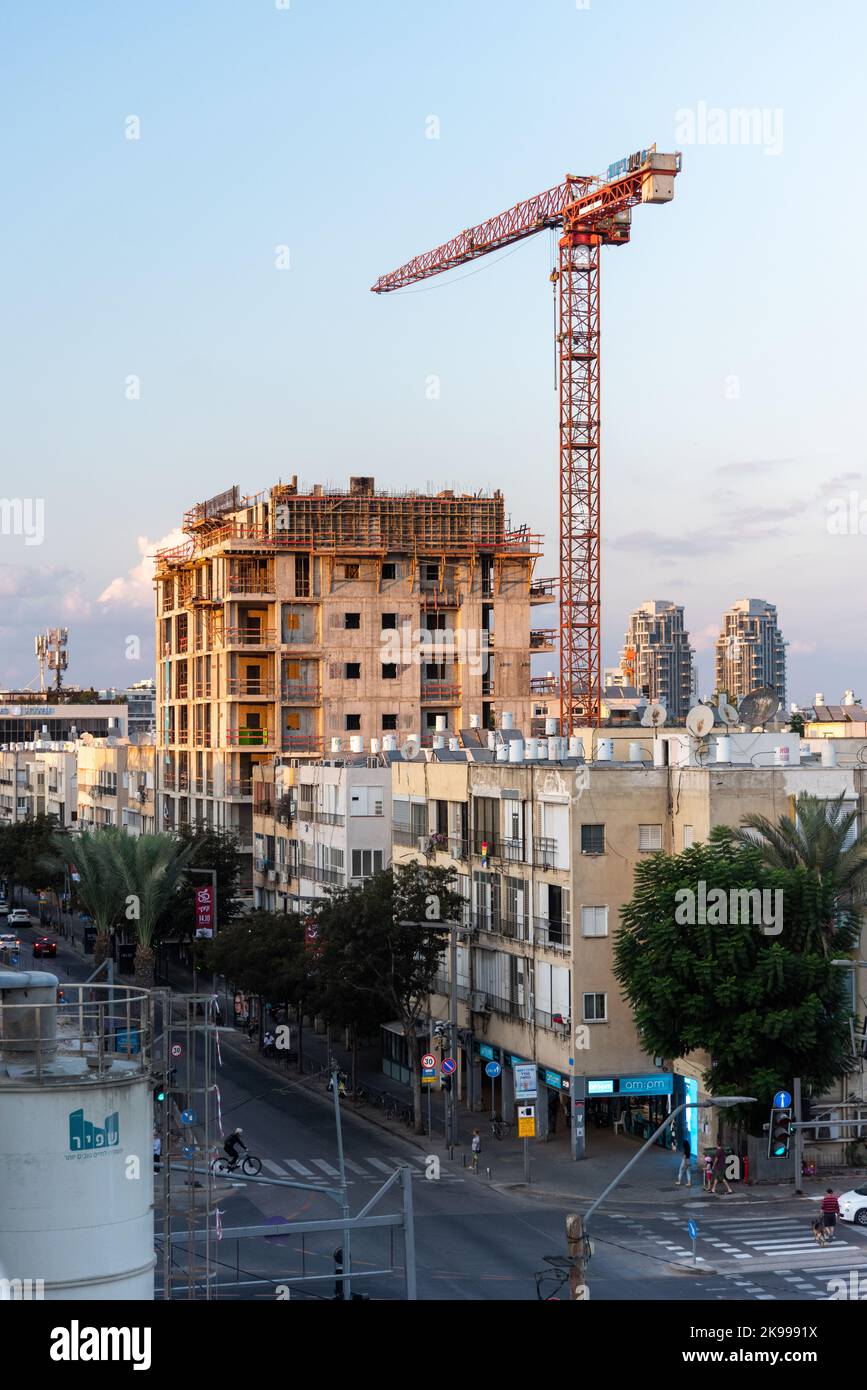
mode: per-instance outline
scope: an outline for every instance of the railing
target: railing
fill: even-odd
[[[194,685],[194,698],[198,699],[211,697],[211,682],[196,681]]]
[[[346,823],[344,814],[331,812],[325,810],[317,809],[312,812],[311,819],[316,823],[337,826],[342,826]]]
[[[557,856],[557,840],[550,837],[543,837],[535,836],[534,841],[534,848],[535,862],[538,867],[549,868],[554,867]]]
[[[229,645],[239,645],[260,647],[265,646],[274,646],[276,639],[276,629],[272,627],[229,627],[224,630],[224,644]]]
[[[270,730],[255,728],[241,728],[239,729],[228,729],[225,735],[226,743],[230,745],[265,747],[271,742],[272,736]]]
[[[481,989],[479,993],[485,994],[489,1007],[493,1011],[508,1017],[519,1017],[517,1002],[491,994]]]
[[[496,859],[508,862],[524,862],[524,841],[519,839],[503,838],[496,834],[489,837],[476,833],[472,846],[472,854],[477,857],[483,857],[483,843],[487,846],[485,854],[488,859]]]
[[[530,684],[530,688],[531,694],[555,696],[559,694],[559,679],[554,676],[545,676],[543,677],[531,677]]]
[[[548,578],[544,579],[534,579],[531,583],[529,594],[531,601],[548,601],[556,598],[556,587],[559,581],[555,578]]]
[[[282,689],[282,700],[286,703],[299,703],[308,702],[319,704],[321,697],[321,689],[319,683],[284,682]]]
[[[392,839],[395,844],[416,848],[420,838],[426,838],[424,831],[420,834],[412,830],[405,827],[399,826],[393,824],[392,831]]]
[[[312,733],[297,732],[293,733],[284,732],[282,736],[282,751],[300,753],[321,753],[323,742],[322,736]]]
[[[250,697],[273,697],[275,689],[275,681],[270,678],[253,678],[229,677],[227,684],[227,693],[230,695]]]
[[[563,1014],[552,1014],[538,1008],[534,1010],[534,1019],[537,1026],[547,1030],[556,1032],[566,1030],[568,1026],[568,1020]]]
[[[248,797],[252,796],[252,778],[246,779],[238,779],[228,781],[225,786],[225,794],[230,797]]]
[[[227,593],[234,595],[241,594],[271,594],[276,593],[274,576],[264,573],[255,572],[241,575],[230,575],[227,582]]]
[[[530,633],[530,650],[545,650],[552,649],[556,643],[558,634],[557,629],[551,628],[549,629],[533,629]]]
[[[298,863],[298,877],[333,886],[342,886],[345,882],[345,870],[311,864],[303,860]]]
[[[253,816],[270,816],[273,814],[274,806],[273,800],[269,798],[262,798],[253,802]]]
[[[444,682],[431,682],[423,681],[421,685],[421,703],[427,703],[431,702],[453,704],[460,703],[461,695],[461,689],[460,685]]]
[[[464,838],[454,837],[449,837],[448,842],[448,853],[454,858],[460,860],[466,860],[468,857],[468,840]]]
[[[455,590],[445,590],[435,589],[423,591],[420,595],[421,608],[423,612],[460,608],[463,601],[461,593]]]
[[[569,924],[561,922],[536,918],[534,925],[534,937],[536,944],[550,948],[568,950],[571,946],[571,932]]]

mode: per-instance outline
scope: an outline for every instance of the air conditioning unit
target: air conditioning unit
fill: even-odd
[[[277,875],[275,870],[272,869],[267,871],[267,881],[270,883],[275,883],[277,879]]]
[[[417,837],[417,849],[419,853],[426,854],[430,843],[430,835],[425,835]]]
[[[491,1012],[490,1003],[487,994],[476,991],[471,993],[469,1002],[471,1011],[475,1013],[487,1013]]]

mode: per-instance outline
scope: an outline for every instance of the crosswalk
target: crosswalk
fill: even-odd
[[[811,1231],[809,1215],[750,1215],[745,1212],[743,1216],[733,1215],[726,1219],[706,1219],[697,1214],[694,1218],[697,1226],[696,1264],[722,1264],[727,1261],[736,1261],[747,1269],[751,1260],[798,1259],[805,1256],[834,1257],[830,1251],[820,1250]],[[650,1243],[658,1247],[659,1253],[674,1263],[693,1264],[692,1243],[686,1231],[687,1217],[682,1213],[660,1212],[650,1220],[624,1213],[609,1213],[607,1218],[618,1223],[618,1228],[627,1239]],[[849,1258],[867,1256],[867,1242],[838,1222],[833,1249],[849,1252]],[[667,1223],[660,1232],[659,1222]]]
[[[359,1182],[381,1183],[400,1166],[409,1166],[414,1179],[426,1180],[430,1169],[428,1156],[418,1154],[407,1158],[370,1156],[354,1159],[344,1158],[348,1183]],[[317,1185],[332,1186],[339,1180],[340,1174],[336,1161],[305,1156],[303,1160],[295,1158],[262,1159],[263,1174],[286,1179],[300,1180]],[[450,1171],[445,1164],[440,1163],[437,1179],[447,1182],[463,1182],[463,1178]]]

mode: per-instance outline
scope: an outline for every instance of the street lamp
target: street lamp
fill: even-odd
[[[723,1096],[700,1102],[684,1102],[673,1110],[616,1177],[593,1203],[582,1219],[585,1231],[590,1216],[621,1181],[628,1172],[670,1124],[675,1117],[689,1108],[718,1108],[723,1109],[756,1102],[756,1097],[740,1096]]]

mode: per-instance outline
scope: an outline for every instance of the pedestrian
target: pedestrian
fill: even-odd
[[[839,1199],[830,1186],[822,1200],[821,1207],[823,1225],[828,1233],[828,1242],[832,1241],[835,1233],[837,1218],[840,1213]]]
[[[721,1181],[723,1184],[727,1193],[732,1196],[732,1190],[726,1177],[726,1156],[725,1151],[721,1143],[716,1148],[713,1160],[713,1183],[711,1191],[712,1195],[716,1195],[717,1184]]]
[[[474,1128],[471,1146],[471,1165],[473,1173],[478,1173],[481,1151],[481,1142],[480,1131]]]
[[[247,1031],[248,1040],[252,1045],[257,1031],[257,1024],[254,1019],[250,1018],[247,1024],[246,1032]]]
[[[703,1177],[703,1186],[705,1190],[710,1190],[712,1182],[712,1173],[713,1155],[708,1151],[705,1155]]]
[[[688,1136],[685,1136],[682,1142],[681,1150],[682,1154],[676,1185],[681,1185],[681,1180],[684,1174],[686,1175],[686,1184],[687,1188],[691,1188],[691,1145]]]

